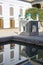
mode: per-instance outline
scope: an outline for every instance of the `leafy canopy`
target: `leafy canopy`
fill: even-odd
[[[25,13],[26,18],[27,16],[30,12],[32,19],[34,19],[35,21],[37,13],[39,16],[39,21],[43,21],[43,9],[33,8],[29,8],[31,9],[27,9]]]

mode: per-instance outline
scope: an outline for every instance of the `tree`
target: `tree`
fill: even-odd
[[[28,15],[30,12],[32,19],[36,20],[34,19],[36,19],[36,15],[39,14],[39,21],[42,22],[43,20],[43,9],[33,8],[29,8],[31,9],[27,9],[25,13],[25,17],[27,17],[27,13]]]

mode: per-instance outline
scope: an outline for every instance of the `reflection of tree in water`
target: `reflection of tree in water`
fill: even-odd
[[[23,48],[21,53],[23,56],[27,56],[31,57],[37,54],[38,54],[38,48],[34,48],[31,46],[27,46]]]
[[[27,46],[26,49],[26,54],[30,57],[31,57],[38,54],[38,48],[35,48],[31,46]]]
[[[41,58],[43,58],[43,49],[39,49],[38,52],[38,56],[39,60]]]

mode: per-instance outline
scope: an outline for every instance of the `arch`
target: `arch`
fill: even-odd
[[[2,15],[2,6],[0,4],[0,15]]]
[[[20,9],[20,14],[23,15],[23,9]]]
[[[13,16],[14,15],[14,11],[13,7],[10,7],[10,16]]]
[[[34,24],[32,27],[32,32],[36,32],[36,26]]]

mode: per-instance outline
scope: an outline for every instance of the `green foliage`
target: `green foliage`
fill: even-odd
[[[33,8],[29,8],[31,9],[27,9],[25,13],[26,18],[28,16],[26,15],[30,13],[33,20],[34,19],[35,21],[36,17],[36,14],[39,14],[39,21],[43,21],[43,9]]]

